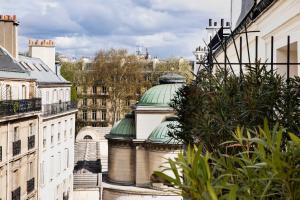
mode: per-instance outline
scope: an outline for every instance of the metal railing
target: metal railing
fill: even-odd
[[[34,98],[32,99],[13,100],[8,100],[0,101],[0,117],[3,116],[8,116],[23,113],[36,111],[40,111],[41,109],[41,99],[39,98]]]
[[[35,147],[35,135],[31,135],[33,136],[29,136],[28,139],[28,150],[29,150]]]
[[[68,102],[64,102],[49,104],[43,105],[43,116],[55,115],[56,114],[72,110],[77,109],[77,103],[75,102],[70,101]]]
[[[13,142],[13,146],[12,144],[13,148],[13,156],[15,156],[21,153],[21,140],[20,140]]]
[[[36,179],[32,178],[31,179],[27,181],[27,193],[29,194],[30,193],[34,190],[35,186],[35,180]]]

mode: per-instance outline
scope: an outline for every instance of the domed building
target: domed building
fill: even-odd
[[[180,142],[170,137],[169,134],[177,124],[174,111],[170,106],[171,100],[175,97],[176,93],[185,82],[185,77],[175,74],[167,74],[159,78],[159,84],[147,90],[133,109],[132,113],[126,115],[125,118],[116,123],[106,137],[108,141],[108,174],[107,181],[103,183],[103,200],[132,200],[139,199],[181,200],[182,196],[177,196],[169,191],[171,188],[164,186],[158,178],[153,176],[154,172],[160,170],[160,167],[164,165],[167,158],[175,158],[182,145]]]

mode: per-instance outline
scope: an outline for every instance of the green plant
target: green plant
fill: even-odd
[[[252,130],[249,129],[237,128],[232,136],[232,140],[223,143],[222,145],[228,150],[234,147],[236,154],[226,154],[218,152],[210,153],[203,153],[202,145],[198,148],[188,148],[185,156],[183,152],[180,152],[177,159],[173,160],[168,160],[170,167],[161,172],[156,172],[157,175],[168,181],[175,187],[180,189],[182,195],[187,197],[192,200],[213,199],[266,199],[297,199],[300,195],[300,139],[292,133],[288,133],[290,140],[287,141],[283,134],[285,130],[276,125],[271,130],[265,120],[263,127]],[[171,170],[174,175],[166,175],[165,170]]]
[[[272,126],[278,123],[283,126],[289,131],[297,133],[300,125],[300,101],[299,103],[300,93],[299,91],[300,83],[299,77],[291,78],[288,83],[279,75],[269,69],[263,64],[258,63],[253,66],[246,66],[245,72],[243,76],[236,76],[233,74],[225,74],[224,70],[220,69],[213,74],[204,69],[200,71],[197,78],[194,82],[183,87],[177,94],[171,105],[175,110],[178,116],[179,126],[177,130],[170,135],[173,137],[182,140],[187,144],[194,144],[203,143],[210,152],[217,151],[225,151],[219,145],[231,138],[231,134],[238,125],[245,128],[254,129],[263,124],[264,118],[267,118]]]

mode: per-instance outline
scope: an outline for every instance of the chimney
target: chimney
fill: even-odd
[[[221,22],[221,27],[224,27],[224,19],[222,17]]]
[[[39,58],[55,73],[56,73],[55,54],[55,45],[54,41],[50,40],[34,40],[30,39],[29,42],[29,55],[30,57]]]
[[[213,26],[212,25],[212,19],[209,19],[209,27]]]
[[[15,59],[18,59],[18,26],[19,24],[17,20],[16,15],[0,15],[0,45],[6,49]]]

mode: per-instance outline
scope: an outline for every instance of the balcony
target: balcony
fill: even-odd
[[[27,181],[27,192],[28,194],[32,192],[33,190],[34,192],[35,184],[35,179],[33,178]]]
[[[13,156],[15,156],[21,153],[21,140],[20,140],[13,142]]]
[[[19,186],[16,190],[12,191],[12,200],[20,200],[21,189]]]
[[[41,99],[39,98],[35,98],[31,99],[15,100],[8,100],[0,101],[0,117],[3,116],[8,116],[13,115],[30,112],[36,111],[40,111],[41,109]]]
[[[35,135],[31,135],[33,136],[29,136],[28,139],[28,150],[33,149],[35,146]]]
[[[50,104],[43,105],[43,116],[48,116],[57,114],[73,110],[77,109],[77,103],[75,102],[71,102],[71,101],[69,102],[62,102],[58,103]]]

